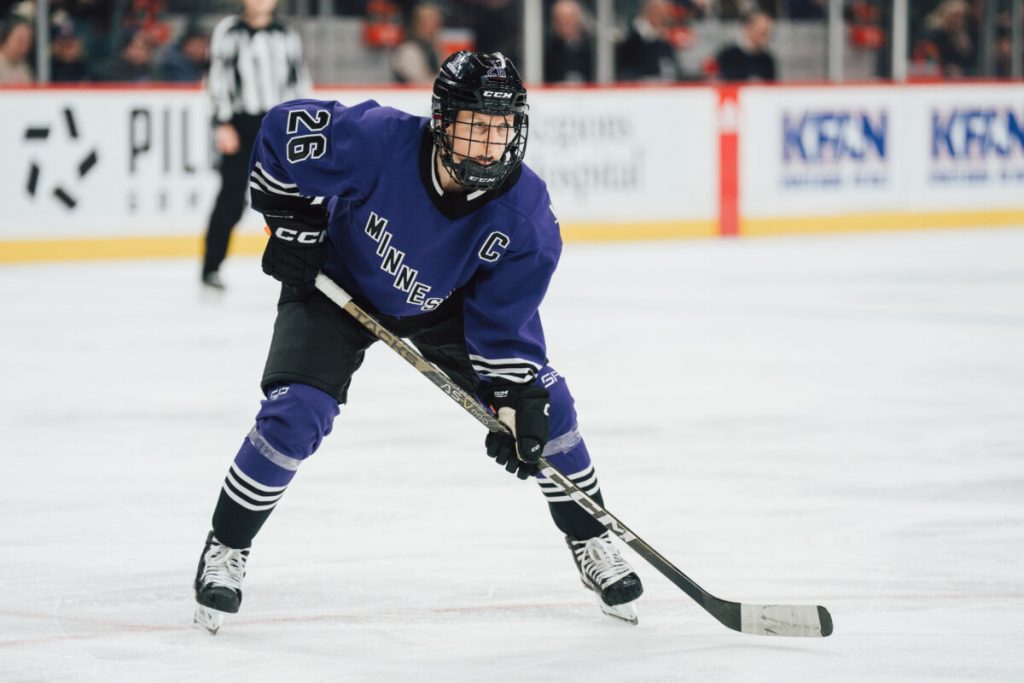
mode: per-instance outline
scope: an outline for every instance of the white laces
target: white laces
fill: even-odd
[[[633,572],[631,568],[622,557],[613,542],[608,532],[585,541],[573,541],[574,552],[580,563],[581,570],[590,580],[603,589]]]
[[[236,549],[230,548],[214,541],[204,558],[204,569],[202,577],[202,583],[223,586],[240,591],[245,574],[245,567],[249,549]]]

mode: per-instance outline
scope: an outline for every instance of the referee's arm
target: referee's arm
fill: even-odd
[[[234,17],[227,17],[217,24],[211,37],[210,50],[210,68],[207,88],[213,103],[215,121],[219,124],[229,124],[234,114],[232,95],[232,84],[235,80],[236,42],[233,37],[229,35],[229,31],[235,20]]]
[[[297,31],[289,29],[287,33],[287,57],[290,67],[290,81],[293,76],[296,98],[304,98],[312,95],[312,80],[303,56],[301,39]]]

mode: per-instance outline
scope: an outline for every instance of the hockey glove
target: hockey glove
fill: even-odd
[[[309,293],[315,288],[314,281],[326,259],[327,212],[315,213],[281,212],[264,212],[269,238],[262,259],[262,271],[283,283]]]
[[[511,429],[512,435],[492,431],[487,435],[485,443],[488,456],[492,457],[510,473],[514,473],[521,479],[525,479],[539,471],[538,463],[549,435],[549,393],[545,388],[532,385],[496,384],[487,386],[482,395],[487,403],[496,411],[499,420]]]

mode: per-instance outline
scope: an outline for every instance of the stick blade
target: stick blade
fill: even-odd
[[[827,609],[821,606],[807,605],[761,605],[741,604],[740,609],[741,632],[749,634],[760,635],[797,637],[828,637],[833,631],[833,625],[831,616]]]

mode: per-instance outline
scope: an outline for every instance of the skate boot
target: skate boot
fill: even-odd
[[[212,271],[202,274],[201,281],[204,288],[222,293],[226,290],[226,288],[220,276],[218,271]]]
[[[623,557],[613,542],[609,531],[601,535],[584,541],[578,540],[571,536],[566,536],[566,541],[572,553],[583,584],[587,588],[594,591],[603,612],[608,615],[635,625],[639,620],[634,602],[641,596],[643,589],[640,579]]]
[[[242,597],[241,585],[245,575],[245,567],[250,549],[235,549],[225,546],[219,542],[211,530],[207,537],[204,549],[199,561],[194,587],[197,604],[193,622],[216,634],[222,623],[225,613],[238,613]]]

